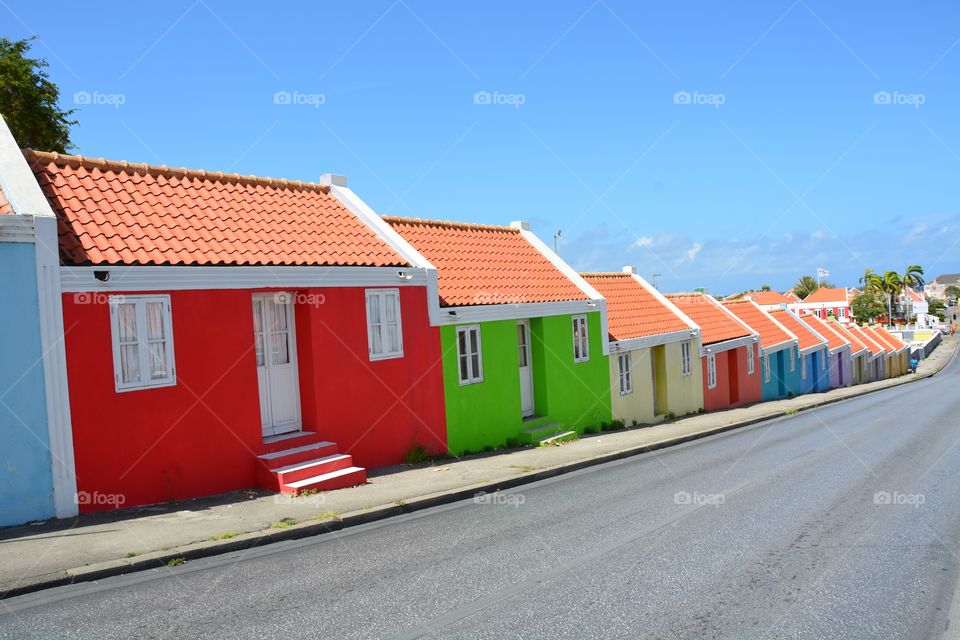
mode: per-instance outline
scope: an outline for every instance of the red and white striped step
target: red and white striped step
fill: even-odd
[[[336,444],[322,440],[315,433],[304,434],[267,443],[268,452],[258,456],[258,474],[260,485],[264,488],[286,494],[294,494],[307,490],[324,491],[366,484],[366,469],[353,465],[352,455],[338,453]],[[287,449],[276,445],[287,445]]]

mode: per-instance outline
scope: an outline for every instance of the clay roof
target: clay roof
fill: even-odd
[[[812,314],[804,314],[802,319],[809,324],[822,336],[827,339],[830,350],[839,348],[849,343],[848,339],[836,331],[827,322]]]
[[[786,304],[791,302],[790,298],[776,291],[755,291],[743,294],[743,298],[751,300],[761,305],[773,305]]]
[[[285,180],[137,164],[26,150],[24,154],[58,218],[61,260],[66,264],[224,265],[404,266],[407,262],[332,195],[324,185]]]
[[[697,325],[701,328],[702,343],[706,345],[721,342],[751,335],[753,334],[718,302],[703,293],[674,293],[666,295],[667,299],[676,306]]]
[[[855,355],[864,350],[869,350],[862,340],[858,337],[856,333],[848,329],[848,327],[843,324],[836,321],[828,321],[830,326],[839,333],[851,343],[851,355]]]
[[[806,303],[816,302],[821,303],[836,302],[847,303],[848,299],[848,293],[846,288],[829,288],[821,287],[808,295],[808,296],[802,300]]]
[[[689,330],[690,328],[671,306],[663,302],[630,274],[626,273],[585,273],[581,276],[602,295],[607,299],[610,340],[621,340]]]
[[[762,349],[769,349],[794,340],[792,336],[781,327],[762,309],[748,300],[743,301],[733,301],[723,303],[725,307],[760,335],[760,345]]]
[[[511,227],[385,216],[385,220],[437,269],[441,306],[455,306],[589,300],[588,296],[569,278],[515,228]]]
[[[862,343],[874,356],[883,352],[886,350],[882,343],[876,335],[868,332],[857,325],[851,324],[849,327],[849,331],[858,337]]]
[[[894,351],[900,350],[907,346],[905,343],[890,332],[885,328],[879,325],[876,325],[872,327],[875,333],[884,341],[885,345],[890,347]]]
[[[799,343],[799,349],[802,351],[807,349],[825,344],[807,324],[797,319],[784,309],[773,309],[768,312],[779,322],[788,328],[792,333],[798,337]]]

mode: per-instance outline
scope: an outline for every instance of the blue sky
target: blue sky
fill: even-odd
[[[45,3],[0,1],[4,37],[40,36],[33,53],[50,60],[50,75],[62,87],[64,107],[77,107],[76,152],[92,156],[308,180],[328,171],[348,175],[351,187],[378,212],[490,223],[526,219],[546,242],[560,229],[559,253],[580,270],[617,270],[630,263],[666,291],[704,286],[723,294],[766,284],[785,290],[801,275],[825,266],[837,282],[853,285],[865,267],[902,270],[908,263],[924,264],[929,276],[960,270],[960,11],[957,2],[830,2],[823,0],[768,0],[752,2],[580,0],[567,2],[421,2],[414,0],[254,5],[206,0],[154,3]]]

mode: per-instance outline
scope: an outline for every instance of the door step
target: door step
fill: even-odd
[[[263,488],[283,493],[296,493],[307,489],[326,490],[358,485],[366,483],[366,469],[354,465],[351,455],[338,453],[336,444],[316,438],[317,441],[287,449],[270,451],[257,457],[258,484]]]
[[[366,483],[366,469],[359,467],[351,466],[345,468],[292,482],[281,487],[280,492],[285,494],[296,493],[307,490],[313,490],[324,491],[361,485]]]
[[[577,440],[578,436],[577,432],[571,430],[552,436],[541,439],[535,443],[538,446],[543,446],[558,445],[567,442]]]
[[[521,431],[519,438],[522,443],[529,444],[534,444],[541,443],[545,440],[567,433],[568,431],[564,425],[555,422]]]

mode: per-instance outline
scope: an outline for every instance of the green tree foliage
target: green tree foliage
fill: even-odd
[[[877,318],[884,315],[886,309],[884,299],[875,292],[871,290],[866,290],[854,297],[851,303],[851,313],[854,319],[858,324],[871,323]]]
[[[64,153],[73,147],[69,137],[70,127],[77,122],[69,118],[75,110],[60,110],[58,103],[60,91],[57,85],[50,81],[45,70],[48,64],[45,60],[26,57],[31,47],[31,39],[14,41],[0,37],[0,111],[19,146]]]
[[[956,299],[960,298],[960,287],[952,285],[945,289],[944,294],[946,298],[951,299]]]

